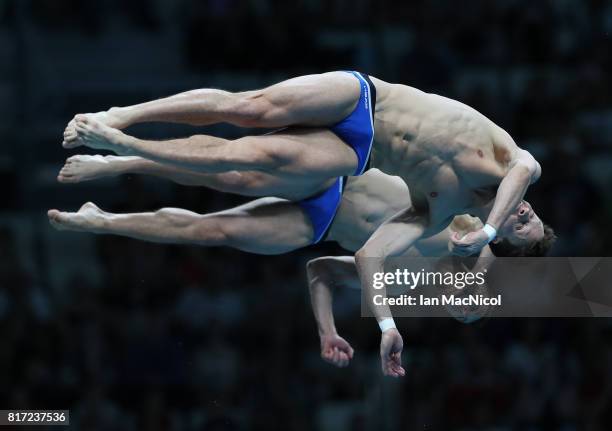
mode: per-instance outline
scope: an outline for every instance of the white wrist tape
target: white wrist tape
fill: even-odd
[[[396,328],[393,318],[386,318],[378,322],[381,332],[384,332],[389,329]]]
[[[488,238],[488,243],[490,243],[495,238],[497,234],[497,230],[492,226],[488,224],[484,224],[486,225],[481,229],[487,234]]]

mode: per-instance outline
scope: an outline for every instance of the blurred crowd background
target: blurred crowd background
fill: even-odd
[[[612,3],[608,0],[482,0],[478,1],[322,0],[156,0],[152,1],[0,0],[0,383],[0,408],[70,408],[74,430],[564,430],[612,430],[612,323],[606,319],[492,319],[465,326],[451,319],[403,319],[398,322],[404,336],[406,377],[396,382],[381,377],[378,355],[379,332],[373,320],[359,318],[359,293],[340,291],[336,303],[339,330],[357,349],[352,365],[340,371],[322,362],[305,281],[305,262],[316,255],[345,253],[335,246],[318,246],[284,256],[260,257],[230,250],[154,245],[126,239],[52,231],[46,220],[47,208],[75,210],[87,200],[117,212],[153,210],[168,205],[206,213],[244,202],[242,198],[135,176],[67,186],[54,180],[69,152],[61,148],[62,130],[74,114],[134,103],[204,86],[240,90],[257,88],[296,75],[341,69],[356,69],[388,81],[404,83],[469,103],[510,132],[519,145],[531,151],[543,166],[543,177],[526,197],[559,235],[554,256],[609,256],[612,242],[612,82]],[[201,129],[158,124],[133,127],[131,134],[160,139],[199,133]],[[223,125],[206,128],[205,133],[231,137],[250,132]]]

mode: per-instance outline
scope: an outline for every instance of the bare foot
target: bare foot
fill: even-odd
[[[122,108],[113,107],[106,111],[95,112],[86,114],[78,114],[69,122],[64,131],[64,142],[61,144],[66,148],[72,148],[71,142],[77,139],[76,124],[76,117],[79,115],[86,115],[112,128],[121,130],[130,125],[128,123],[120,114]]]
[[[127,153],[126,145],[130,138],[119,130],[108,126],[88,115],[80,115],[75,116],[75,124],[76,138],[65,144],[64,148],[74,148],[80,146],[86,146],[90,148],[101,150],[107,150],[122,154]]]
[[[51,225],[58,230],[68,230],[97,233],[101,231],[107,214],[91,202],[86,202],[76,213],[72,212],[64,212],[54,209],[48,210],[48,217]]]
[[[112,163],[114,156],[90,155],[75,155],[67,159],[57,178],[60,183],[78,183],[82,181],[87,181],[118,174]]]
[[[77,138],[76,125],[76,117],[80,115],[86,115],[91,118],[96,120],[107,126],[118,129],[123,129],[129,125],[120,115],[120,108],[113,107],[106,111],[101,111],[96,113],[78,114],[69,122],[63,134],[64,139],[62,145],[66,148],[71,148],[78,145],[72,145]]]

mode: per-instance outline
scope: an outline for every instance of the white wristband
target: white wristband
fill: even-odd
[[[488,243],[490,243],[495,238],[497,234],[497,230],[492,226],[488,224],[484,224],[486,225],[481,229],[487,234],[488,238]]]
[[[381,332],[384,332],[389,329],[396,328],[393,318],[386,318],[378,322]]]

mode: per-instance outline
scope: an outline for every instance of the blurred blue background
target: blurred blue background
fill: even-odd
[[[373,320],[359,318],[359,293],[342,293],[336,301],[338,330],[356,347],[356,358],[350,368],[338,370],[320,361],[318,339],[306,289],[304,265],[309,258],[325,254],[347,254],[329,244],[278,257],[260,257],[229,250],[154,245],[125,239],[52,231],[45,218],[48,207],[75,210],[88,199],[112,211],[146,211],[169,205],[206,213],[243,202],[243,198],[136,176],[68,186],[54,180],[69,152],[61,148],[62,130],[75,113],[99,111],[202,86],[245,91],[298,75],[340,69],[356,69],[388,81],[403,83],[469,103],[510,132],[519,145],[533,153],[543,166],[543,176],[526,197],[560,236],[552,254],[564,256],[610,256],[612,237],[612,66],[612,2],[604,0],[505,0],[485,1],[263,0],[154,1],[0,0],[0,303],[0,408],[70,408],[75,430],[612,430],[612,325],[608,319],[529,320],[494,319],[467,326],[449,319],[404,319],[398,322],[404,335],[407,376],[399,382],[381,378],[377,353],[380,333]],[[157,124],[133,127],[131,134],[160,139],[197,133],[203,129]],[[223,125],[205,128],[206,133],[230,137],[250,132]]]

